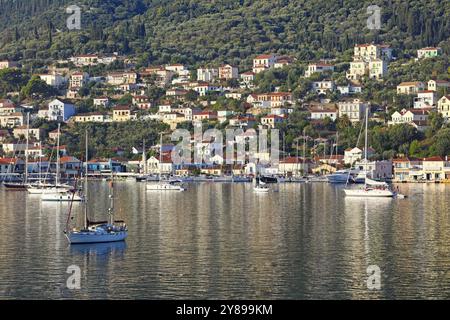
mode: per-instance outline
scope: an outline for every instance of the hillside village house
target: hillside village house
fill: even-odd
[[[388,45],[365,44],[357,44],[354,48],[354,59],[357,60],[369,61],[373,60],[382,59],[388,61],[392,59],[392,48]]]
[[[97,122],[101,123],[106,122],[107,116],[101,113],[97,112],[89,112],[91,113],[78,114],[73,117],[72,116],[73,121],[77,123],[90,122]]]
[[[114,72],[108,73],[106,79],[107,79],[107,83],[111,85],[117,85],[128,84],[128,85],[137,83],[137,73],[135,72],[130,71],[128,72]]]
[[[0,115],[0,126],[3,127],[13,128],[19,126],[23,126],[24,124],[24,114],[20,112],[13,112],[15,113],[11,113]]]
[[[155,175],[160,173],[164,175],[165,174],[172,174],[175,169],[175,167],[173,164],[170,154],[164,154],[163,152],[163,156],[161,158],[162,161],[160,163],[159,156],[155,157],[155,156],[150,157],[147,161],[147,171],[149,174],[153,174]]]
[[[344,151],[344,163],[348,165],[352,165],[358,161],[362,160],[364,156],[364,149],[365,148],[361,149],[357,147],[353,147],[355,148],[349,148]],[[373,148],[368,147],[367,152],[368,157],[372,156],[375,152]]]
[[[64,85],[67,81],[68,80],[64,77],[58,74],[39,74],[38,77],[42,80],[48,85],[53,87],[58,88]]]
[[[419,82],[415,81],[417,82],[404,82],[400,83],[397,87],[397,94],[405,94],[407,95],[416,94],[420,91],[422,91],[425,89],[425,85],[423,82]]]
[[[179,113],[175,112],[171,112],[169,113],[163,113],[161,117],[160,116],[161,121],[169,125],[171,130],[175,130],[177,128],[178,124],[186,121],[186,120],[185,116]]]
[[[0,158],[0,174],[5,174],[14,172],[15,173],[22,173],[24,172],[25,162],[21,159],[15,158],[17,157],[11,158],[6,157],[4,158]]]
[[[174,75],[174,71],[168,70],[167,67],[158,66],[156,67],[148,67],[144,69],[145,70],[139,73],[140,77],[144,79],[144,82],[154,82],[156,86],[163,88],[170,83]],[[189,75],[189,71],[187,70],[183,70],[185,71],[178,71],[178,73],[186,74]]]
[[[424,48],[417,50],[417,58],[419,59],[426,58],[430,58],[440,56],[442,53],[442,49],[438,47],[426,47],[428,48]]]
[[[288,92],[276,92],[274,93],[250,94],[247,98],[246,102],[250,104],[256,108],[268,108],[279,107],[284,106],[288,104],[292,104],[292,94]]]
[[[235,117],[229,119],[229,125],[230,127],[234,127],[242,129],[249,128],[253,127],[256,123],[256,118],[252,115],[247,115],[239,115]]]
[[[3,69],[8,69],[15,68],[19,65],[17,63],[13,61],[9,61],[5,60],[6,61],[0,61],[0,70]]]
[[[266,70],[273,67],[276,61],[276,56],[272,54],[263,54],[256,56],[253,60],[253,68],[252,70],[254,74],[257,74]]]
[[[140,109],[143,110],[150,109],[151,107],[151,102],[150,102],[148,97],[143,95],[137,95],[132,97],[132,104],[136,106]]]
[[[69,85],[70,88],[80,88],[84,86],[88,81],[89,80],[89,76],[87,73],[83,72],[76,72],[72,74],[70,78]]]
[[[430,108],[436,105],[436,92],[431,90],[426,90],[418,92],[417,97],[414,98],[414,108],[417,109]]]
[[[82,55],[71,57],[69,60],[74,63],[74,65],[78,67],[87,66],[91,66],[99,64],[99,62],[100,60],[98,55],[90,54],[86,54],[88,55]]]
[[[192,118],[193,116],[193,121],[213,120],[217,119],[217,112],[213,111],[199,111],[201,112],[197,112],[193,113]]]
[[[229,99],[233,99],[240,100],[242,98],[243,94],[239,92],[227,92],[226,94],[225,92],[225,97]]]
[[[294,59],[288,56],[279,56],[281,57],[277,57],[276,62],[275,60],[274,67],[275,69],[279,68],[283,68],[286,66],[290,65],[294,60]]]
[[[232,79],[237,79],[239,76],[238,72],[238,68],[228,64],[220,67],[219,66],[218,75],[219,79],[223,79],[227,80]]]
[[[330,64],[324,63],[311,63],[313,64],[309,64],[307,69],[305,73],[305,77],[310,77],[312,74],[317,73],[321,73],[326,71],[330,71],[333,72],[334,70],[334,66]]]
[[[393,182],[412,182],[416,181],[421,180],[423,175],[422,170],[423,165],[422,159],[413,158],[410,157],[400,158],[393,159]]]
[[[368,176],[373,179],[378,180],[392,179],[393,175],[393,165],[391,160],[373,161],[367,161],[361,160],[363,161],[358,161],[354,164],[356,168],[366,171]]]
[[[131,109],[129,105],[118,105],[114,107],[113,108],[113,121],[116,122],[124,122],[129,121],[135,118],[134,115],[132,115]]]
[[[424,158],[422,163],[423,179],[427,181],[441,181],[445,180],[450,181],[450,162],[448,161],[448,157],[443,158],[439,156],[433,156],[435,157]]]
[[[75,115],[75,109],[74,105],[68,102],[57,99],[55,99],[48,104],[48,109],[41,113],[41,117],[43,117],[50,121],[66,122],[71,116]]]
[[[444,118],[448,121],[450,118],[450,95],[446,96],[443,96],[438,102],[438,107],[437,109],[439,113],[441,113]]]
[[[241,81],[244,86],[251,87],[253,86],[253,84],[255,77],[255,73],[251,71],[247,71],[249,72],[245,72],[240,75]]]
[[[40,128],[29,128],[28,130],[28,134],[30,139],[33,138],[39,141],[43,139],[44,137],[44,130]],[[13,135],[15,138],[26,137],[27,133],[27,126],[18,126],[13,129]]]
[[[277,124],[278,124],[282,123],[286,121],[286,119],[285,117],[271,114],[261,118],[261,124],[266,126],[270,128],[275,128]]]
[[[366,108],[369,108],[368,104],[359,99],[349,99],[338,102],[339,117],[347,116],[350,121],[353,122],[357,122],[364,118],[365,116]]]
[[[316,81],[312,83],[312,89],[318,94],[327,94],[325,93],[330,92],[334,91],[335,87],[335,85],[334,81],[330,80],[323,80],[321,81]]]
[[[109,98],[107,97],[98,97],[93,99],[93,105],[97,107],[107,107],[109,104]]]
[[[219,90],[219,88],[208,83],[204,83],[200,82],[198,84],[193,87],[193,90],[197,92],[199,95],[200,96],[205,96],[208,92],[215,91]]]
[[[312,120],[322,120],[326,118],[329,118],[334,121],[336,120],[338,115],[338,111],[335,106],[334,104],[330,105],[314,105],[312,106],[308,109],[311,115],[310,118]]]
[[[404,109],[400,112],[396,111],[392,114],[391,119],[388,123],[388,125],[409,124],[415,125],[421,132],[427,128],[427,122],[430,109],[412,109],[408,110]]]
[[[369,78],[372,79],[380,80],[387,76],[388,72],[388,63],[384,60],[380,59],[376,59],[369,62]]]
[[[337,86],[337,91],[342,95],[349,95],[359,93],[363,92],[362,91],[362,87],[360,84],[352,83],[354,82],[350,82],[346,85],[342,86]]]
[[[450,93],[450,82],[443,80],[429,80],[428,83],[428,87],[427,89],[431,91],[437,91],[441,88],[447,89]]]
[[[182,64],[169,64],[171,65],[166,65],[165,68],[166,70],[171,71],[178,74],[184,72],[184,71],[188,71],[186,67]]]
[[[310,171],[312,167],[312,163],[308,160],[304,160],[303,158],[299,157],[285,157],[279,161],[278,168],[278,173],[281,174],[288,176],[296,176],[310,172]]]
[[[214,81],[219,75],[219,73],[217,69],[211,68],[200,68],[198,69],[197,70],[197,81],[210,82]]]

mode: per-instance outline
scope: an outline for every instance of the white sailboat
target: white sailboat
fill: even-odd
[[[368,113],[370,109],[366,108],[365,131],[365,156],[364,161],[365,165],[364,172],[364,187],[355,189],[349,188],[345,188],[344,191],[346,196],[351,197],[393,197],[397,194],[393,191],[392,191],[388,184],[384,182],[380,182],[367,178],[367,166],[368,160],[367,156],[368,140]]]
[[[162,162],[162,133],[160,136],[160,151],[159,166],[158,183],[152,183],[147,182],[146,185],[146,190],[149,191],[183,191],[187,190],[178,182],[180,181],[162,181],[161,176],[162,176],[161,172]]]
[[[60,199],[65,199],[67,195],[71,196],[73,187],[67,184],[61,184],[59,178],[60,180],[60,157],[59,153],[60,135],[60,124],[58,124],[57,147],[56,175],[55,180],[55,184],[47,184],[41,180],[36,184],[31,184],[27,185],[27,189],[28,193],[33,194],[47,194],[48,196],[44,197],[44,200],[49,201],[67,201]],[[81,197],[80,200],[75,201],[81,201]]]
[[[112,173],[112,178],[110,182],[110,206],[108,210],[108,221],[103,221],[95,222],[89,220],[88,215],[87,199],[86,200],[84,206],[84,223],[83,228],[79,229],[75,228],[68,232],[68,225],[70,221],[71,210],[69,210],[69,214],[64,232],[70,244],[104,243],[111,242],[124,241],[128,235],[128,228],[124,221],[120,220],[114,220],[114,195],[113,191],[114,185],[113,173]],[[86,132],[86,163],[84,187],[84,195],[87,197],[88,183],[87,177],[88,170],[87,166],[88,162],[88,138]]]

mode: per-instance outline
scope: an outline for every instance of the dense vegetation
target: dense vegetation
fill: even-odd
[[[400,56],[412,54],[414,49],[430,45],[440,45],[446,53],[450,53],[450,14],[447,1],[357,0],[324,1],[306,0],[222,0],[212,1],[172,0],[81,0],[76,2],[82,9],[82,31],[69,31],[66,27],[67,14],[64,9],[74,1],[68,0],[0,0],[0,56],[18,60],[65,58],[76,53],[113,52],[136,55],[140,64],[157,64],[171,62],[181,62],[195,65],[213,62],[227,62],[249,68],[252,55],[264,52],[289,53],[301,60],[336,57],[340,52],[350,54],[354,44],[373,41],[390,43]],[[382,29],[378,31],[366,29],[367,7],[374,4],[382,7]]]

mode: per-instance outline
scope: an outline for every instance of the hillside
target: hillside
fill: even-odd
[[[5,58],[16,60],[46,60],[50,58],[66,58],[74,54],[98,52],[109,53],[118,52],[137,56],[139,64],[157,64],[171,62],[181,62],[195,65],[211,62],[227,62],[242,66],[249,66],[251,55],[263,52],[288,53],[304,60],[332,57],[351,48],[356,43],[373,41],[389,43],[406,54],[417,48],[430,45],[440,45],[446,53],[450,53],[450,7],[446,0],[414,1],[387,0],[383,1],[363,0],[318,1],[314,0],[220,0],[212,1],[164,0],[77,0],[82,9],[82,31],[70,31],[65,27],[67,16],[64,9],[74,1],[68,0],[0,0],[0,59]],[[376,3],[382,8],[382,30],[372,31],[366,28],[367,6]]]

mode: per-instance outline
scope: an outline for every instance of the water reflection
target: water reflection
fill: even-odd
[[[401,185],[401,192],[409,195],[409,199],[369,199],[345,198],[341,187],[324,184],[281,184],[278,192],[254,194],[252,184],[191,184],[186,192],[155,193],[146,191],[143,183],[117,182],[116,187],[116,219],[125,219],[129,227],[127,242],[103,244],[69,246],[63,234],[68,210],[68,203],[43,203],[38,198],[17,193],[9,193],[0,188],[0,298],[115,298],[119,299],[142,298],[269,298],[303,299],[308,298],[448,298],[450,293],[450,187],[440,185]],[[90,218],[97,220],[104,219],[108,204],[106,182],[91,183],[89,210]],[[75,292],[65,289],[69,265],[79,265],[83,274],[81,290]],[[378,265],[382,272],[382,288],[378,291],[368,290],[366,282],[368,265]],[[72,209],[75,219],[73,223],[81,223],[83,205],[77,202]]]

